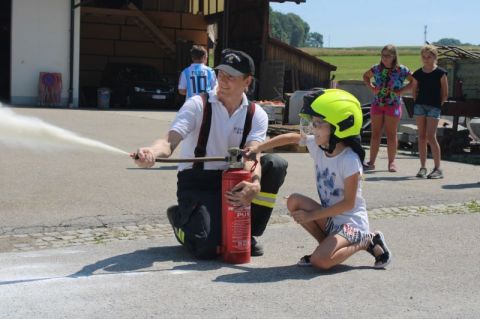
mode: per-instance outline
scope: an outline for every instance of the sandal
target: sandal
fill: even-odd
[[[375,259],[374,268],[384,268],[391,262],[392,258],[392,254],[386,244],[385,238],[382,232],[378,231],[370,235],[374,235],[370,244],[367,248],[367,252],[371,254]],[[375,255],[374,249],[378,244],[382,251],[379,255]]]
[[[392,161],[389,165],[388,170],[390,172],[397,172],[397,168],[395,163],[393,162]]]
[[[375,170],[375,164],[370,162],[367,162],[366,164],[366,168],[364,169],[369,170]]]
[[[298,261],[297,266],[302,267],[310,267],[312,266],[311,261],[310,262],[311,255],[305,255]]]

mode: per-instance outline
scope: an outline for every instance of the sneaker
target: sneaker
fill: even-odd
[[[172,227],[175,237],[180,244],[183,244],[184,233],[183,232],[181,229],[174,226],[174,215],[178,207],[179,206],[175,205],[170,207],[167,209],[167,217],[169,222]]]
[[[312,265],[310,260],[311,256],[312,255],[305,255],[297,262],[297,266],[302,267],[311,267]]]
[[[416,175],[416,177],[421,178],[425,178],[427,175],[427,169],[423,167],[421,168],[420,169]]]
[[[437,168],[434,168],[431,173],[427,175],[427,178],[430,179],[441,179],[443,178],[443,174],[441,170]]]
[[[251,256],[257,257],[255,256],[260,256],[264,255],[264,252],[263,245],[260,244],[255,238],[256,237],[251,237]]]
[[[392,256],[392,255],[386,244],[386,242],[383,233],[379,231],[376,231],[375,236],[374,235],[371,246],[366,250],[375,257],[375,261],[374,266],[376,268],[384,268],[391,262]],[[373,248],[378,244],[383,251],[384,252],[377,256],[375,256]]]

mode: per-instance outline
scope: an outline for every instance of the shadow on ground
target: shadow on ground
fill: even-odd
[[[442,188],[447,189],[459,189],[476,188],[480,188],[480,182],[476,182],[478,183],[469,183],[457,184],[453,184],[443,185]]]
[[[227,268],[241,271],[239,272],[220,275],[213,280],[215,282],[238,283],[263,283],[276,282],[286,280],[309,280],[319,276],[332,275],[348,271],[358,270],[375,269],[374,267],[366,266],[361,266],[339,265],[328,271],[323,271],[310,267],[299,267],[296,265],[292,265],[269,267],[251,267],[247,265],[235,265],[223,263],[219,260],[201,260],[195,259],[186,251],[180,246],[168,246],[164,247],[153,247],[107,258],[85,266],[78,271],[68,276],[46,277],[5,281],[0,281],[0,286],[60,279],[74,279],[95,276],[105,276],[118,275],[132,273],[148,273],[166,271],[212,271]],[[169,269],[150,269],[156,263],[167,262],[170,261],[177,263],[187,263],[175,266]]]

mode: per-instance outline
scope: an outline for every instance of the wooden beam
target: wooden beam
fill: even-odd
[[[81,12],[83,13],[100,16],[110,16],[131,17],[138,17],[139,13],[135,11],[129,10],[110,9],[106,8],[83,7],[82,7]]]
[[[128,3],[128,8],[133,12],[137,13],[137,18],[147,27],[148,27],[151,32],[172,52],[175,52],[176,47],[174,43],[163,33],[161,31],[157,26],[132,3]]]

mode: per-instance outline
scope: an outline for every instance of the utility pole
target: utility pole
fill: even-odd
[[[424,25],[424,44],[425,44],[429,43],[427,41],[427,25]]]

